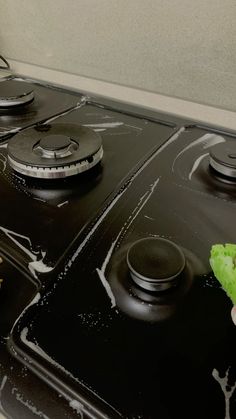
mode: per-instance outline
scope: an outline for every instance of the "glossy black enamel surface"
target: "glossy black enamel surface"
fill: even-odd
[[[52,233],[57,239],[55,247],[57,251],[64,236],[60,252],[52,251],[52,242],[47,248],[47,255],[55,258],[69,247],[65,244],[75,238],[73,244],[60,260],[56,270],[48,273],[48,278],[54,275],[52,282],[41,298],[18,323],[9,342],[9,346],[28,367],[44,378],[46,369],[51,384],[87,406],[89,402],[109,417],[148,418],[174,419],[178,417],[185,418],[223,419],[236,416],[236,333],[230,317],[231,303],[212,275],[209,263],[210,246],[216,243],[235,242],[236,232],[235,216],[236,194],[236,183],[217,175],[209,166],[209,149],[220,143],[225,143],[232,138],[226,135],[192,127],[180,130],[152,154],[152,127],[145,139],[145,148],[140,156],[139,151],[144,145],[137,134],[137,128],[144,128],[145,121],[135,121],[135,132],[120,118],[123,123],[115,132],[101,131],[107,158],[104,162],[102,179],[91,192],[97,209],[100,197],[105,198],[103,181],[106,176],[120,187],[99,213],[93,206],[93,220],[84,233],[76,236],[85,220],[79,223],[76,214],[88,216],[86,204],[88,197],[84,181],[83,194],[80,187],[68,197],[73,200],[73,206],[61,206],[67,229],[61,223],[60,232],[56,236],[59,192],[49,195],[46,207],[40,203],[38,208],[51,219]],[[134,242],[145,237],[159,237],[167,239],[179,246],[186,259],[186,270],[183,277],[174,288],[156,293],[146,291],[135,285],[130,275],[126,259],[127,251]],[[134,168],[141,159],[143,163],[138,171],[134,171],[128,182],[122,182],[118,175],[123,169],[127,176],[126,160]],[[30,193],[37,197],[41,190],[31,186]],[[80,114],[81,119],[85,123],[87,116],[86,106]],[[47,233],[43,221],[41,227],[41,241]],[[144,163],[143,156],[149,151],[150,159]],[[70,122],[75,117],[71,113],[67,118]],[[88,113],[95,113],[92,106]],[[120,130],[125,130],[126,134],[119,134]]]
[[[1,281],[0,299],[0,409],[12,418],[57,417],[123,418],[200,419],[234,419],[236,415],[236,351],[235,330],[230,317],[231,304],[213,276],[209,264],[210,245],[217,243],[235,242],[236,232],[235,221],[236,181],[210,167],[210,154],[224,150],[236,140],[233,134],[195,127],[193,122],[184,128],[186,122],[114,102],[83,99],[79,95],[32,83],[36,95],[34,102],[14,110],[0,110],[0,130],[6,140],[16,127],[22,130],[23,137],[31,140],[31,133],[42,137],[53,135],[58,123],[68,127],[59,142],[55,138],[56,148],[60,150],[60,142],[68,138],[71,124],[93,132],[101,138],[104,154],[102,162],[87,172],[68,179],[45,180],[31,179],[14,172],[7,162],[7,141],[0,144],[0,277]],[[143,238],[150,240],[166,240],[179,250],[177,264],[172,264],[176,253],[165,252],[164,257],[167,268],[161,279],[174,278],[171,288],[148,290],[135,282],[127,262],[130,249]],[[143,267],[143,249],[137,262],[131,261],[136,273]],[[140,276],[153,281],[153,272],[146,267]],[[80,101],[80,107],[67,114]]]
[[[35,133],[37,138],[46,134],[55,133],[57,127],[68,127],[68,132],[76,131],[76,124],[82,124],[85,128],[78,128],[78,133],[95,129],[94,137],[102,140],[104,155],[101,163],[87,172],[69,179],[55,180],[38,180],[20,176],[10,168],[7,162],[7,144],[0,145],[0,168],[1,172],[0,188],[2,200],[0,211],[1,224],[0,229],[0,236],[4,247],[10,241],[12,247],[19,253],[24,255],[26,265],[33,260],[38,251],[37,259],[42,262],[38,267],[42,270],[52,269],[71,245],[73,241],[86,227],[89,222],[103,212],[116,193],[132,176],[153,152],[175,132],[175,128],[110,111],[89,104],[57,119],[55,123],[38,126],[29,129],[19,134],[20,141],[26,139]],[[16,143],[17,135],[10,142]],[[14,211],[16,207],[18,208],[17,218]],[[83,233],[79,239],[83,240]]]
[[[129,184],[136,173],[149,158],[178,128],[167,119],[159,122],[153,115],[150,119],[135,109],[121,112],[114,109],[114,104],[108,106],[83,100],[82,106],[68,114],[67,103],[75,107],[81,96],[42,86],[32,83],[35,91],[41,94],[45,91],[45,101],[35,101],[23,110],[14,110],[10,115],[4,110],[4,117],[0,121],[11,121],[11,125],[2,126],[2,132],[6,133],[0,147],[0,191],[1,195],[0,218],[0,253],[3,261],[0,265],[0,275],[3,280],[0,292],[0,343],[0,408],[7,416],[29,418],[37,416],[66,418],[81,417],[120,417],[118,410],[107,401],[88,391],[87,386],[80,386],[79,393],[68,386],[65,391],[64,369],[61,370],[61,382],[57,380],[59,387],[53,385],[50,371],[43,373],[44,381],[31,372],[31,368],[24,366],[24,362],[28,363],[28,356],[20,358],[11,343],[13,330],[20,332],[19,314],[28,316],[41,300],[42,295],[56,282],[66,255],[73,254],[79,242],[82,248],[91,229],[103,218]],[[13,171],[7,160],[8,139],[17,123],[26,139],[32,130],[38,133],[52,132],[57,123],[65,124],[66,127],[75,124],[101,137],[104,151],[102,163],[87,172],[70,179],[51,181],[41,181],[24,177]],[[54,121],[55,110],[54,103],[58,112],[63,114]],[[48,125],[42,122],[52,117],[52,121]],[[55,103],[51,101],[52,96],[57,99]],[[23,130],[27,125],[32,128]]]

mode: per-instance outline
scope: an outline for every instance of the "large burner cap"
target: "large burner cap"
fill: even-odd
[[[185,265],[185,257],[181,249],[174,243],[168,240],[160,238],[145,238],[135,242],[129,249],[127,255],[127,262],[130,272],[130,274],[136,284],[145,289],[150,291],[165,290],[175,285],[178,278],[184,269]]]
[[[59,178],[71,176],[85,171],[96,165],[102,158],[103,154],[102,141],[100,136],[95,132],[88,128],[74,124],[56,124],[43,126],[48,129],[43,130],[36,127],[17,134],[9,140],[8,147],[8,160],[12,168],[20,173],[31,177],[42,178]]]
[[[61,135],[57,134],[59,135],[49,135],[40,140],[39,144],[41,148],[50,151],[56,151],[62,149],[63,149],[69,146],[71,142],[69,137],[65,135]]]
[[[236,140],[227,140],[227,142],[218,144],[211,148],[210,151],[210,165],[218,172],[223,175],[234,178],[236,179]]]
[[[3,107],[1,108],[15,107],[25,105],[32,101],[34,98],[34,93],[32,87],[28,83],[14,80],[7,80],[9,81],[4,81],[0,82],[0,108]]]

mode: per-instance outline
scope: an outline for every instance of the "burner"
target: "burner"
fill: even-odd
[[[218,144],[211,148],[210,153],[210,166],[222,175],[232,178],[236,179],[236,140],[229,140],[225,143]]]
[[[34,92],[32,88],[32,86],[27,83],[18,81],[11,80],[9,81],[4,81],[0,82],[0,108],[4,108],[15,107],[25,105],[31,102],[34,98]]]
[[[65,178],[88,170],[97,164],[102,158],[103,154],[102,141],[99,135],[93,131],[85,127],[73,124],[55,124],[44,126],[48,128],[43,131],[36,128],[29,129],[26,132],[17,134],[9,141],[8,148],[8,159],[11,166],[15,171],[27,176],[45,179],[46,178]]]
[[[112,257],[108,279],[109,284],[113,293],[117,305],[121,311],[129,316],[142,321],[155,322],[166,320],[171,317],[176,310],[180,302],[188,292],[192,285],[194,273],[202,271],[202,264],[190,251],[181,248],[169,240],[158,238],[148,237],[134,242],[131,246],[128,244],[120,248]]]
[[[130,272],[130,274],[135,283],[144,289],[151,291],[160,291],[165,290],[175,285],[185,266],[185,258],[181,249],[171,241],[160,238],[145,238],[135,242],[130,248],[127,254],[127,262]]]

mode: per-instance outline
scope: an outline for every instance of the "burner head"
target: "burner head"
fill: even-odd
[[[40,140],[38,144],[34,147],[33,151],[43,158],[57,159],[72,155],[79,147],[78,143],[68,136],[64,135],[56,134],[58,135],[47,135]]]
[[[127,255],[127,262],[130,272],[130,274],[135,283],[140,286],[140,287],[149,291],[160,291],[168,289],[175,285],[180,275],[183,271],[185,267],[185,257],[181,249],[174,243],[168,240],[160,238],[145,238],[135,242],[129,249]]]
[[[34,98],[34,92],[29,84],[25,82],[18,81],[12,80],[4,81],[0,82],[0,108],[9,108],[26,105],[31,102]]]
[[[62,135],[59,134],[55,135],[49,135],[41,139],[39,144],[42,148],[42,149],[50,151],[57,151],[65,148],[69,146],[71,142],[69,137],[65,135]]]
[[[194,277],[205,271],[205,268],[196,256],[186,248],[181,249],[175,244],[165,239],[153,238],[146,238],[134,242],[125,244],[114,253],[111,258],[107,279],[115,299],[117,307],[124,313],[133,318],[143,321],[154,322],[158,322],[166,320],[171,317],[178,307],[185,296],[191,288],[193,283]],[[138,256],[142,261],[137,260]],[[150,250],[147,254],[145,250]]]
[[[236,140],[228,140],[227,142],[218,144],[210,149],[210,166],[216,170],[216,171],[222,175],[236,179]]]
[[[8,141],[8,161],[12,168],[18,172],[27,176],[39,178],[62,178],[78,174],[91,168],[97,164],[102,158],[103,154],[102,141],[100,136],[95,132],[85,127],[73,124],[56,124],[44,126],[48,129],[43,130],[39,127],[33,128],[18,134]]]

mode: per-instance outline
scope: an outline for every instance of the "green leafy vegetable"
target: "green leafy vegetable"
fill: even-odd
[[[210,264],[215,276],[220,283],[227,294],[230,298],[233,304],[236,305],[236,244],[227,244],[223,245],[221,244],[217,244],[212,246],[210,260]]]

